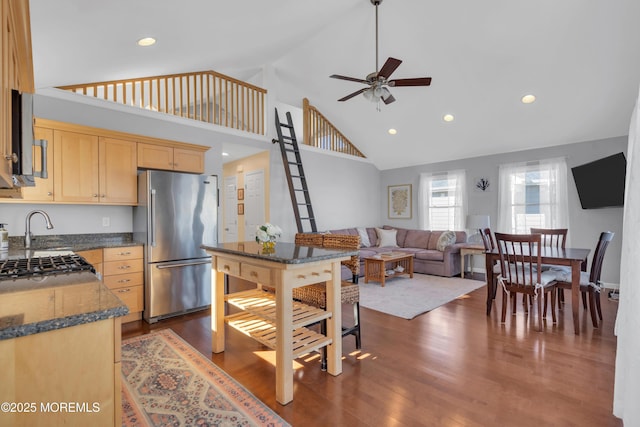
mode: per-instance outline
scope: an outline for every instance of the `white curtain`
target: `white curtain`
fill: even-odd
[[[542,228],[569,228],[567,167],[565,158],[556,158],[537,161],[499,165],[499,186],[497,231],[508,233],[528,233],[531,227]],[[531,183],[535,188],[536,194],[530,193]],[[533,201],[538,205],[532,209],[531,205],[526,206]]]
[[[418,213],[419,228],[429,230],[437,223],[434,218],[434,209],[430,208],[438,204],[434,195],[434,191],[445,190],[448,192],[447,202],[449,207],[447,210],[448,214],[447,229],[454,230],[464,230],[467,211],[466,174],[464,170],[457,170],[453,171],[432,173],[424,173],[420,174],[419,186]],[[447,183],[443,188],[442,184],[443,180]],[[441,217],[439,223],[442,223]]]
[[[640,356],[640,285],[638,281],[640,273],[640,204],[640,127],[640,92],[631,120],[627,153],[627,165],[623,225],[620,282],[620,295],[615,330],[617,337],[617,345],[613,410],[614,415],[622,419],[625,426],[640,426]]]

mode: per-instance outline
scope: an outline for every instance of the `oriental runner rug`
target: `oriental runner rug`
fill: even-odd
[[[172,426],[290,426],[283,419],[208,359],[187,343],[170,329],[166,329],[122,341],[121,361],[122,369],[122,425],[151,427]]]
[[[414,274],[414,278],[400,277],[388,279],[383,287],[377,282],[364,283],[364,279],[360,278],[359,284],[360,292],[360,306],[407,319],[412,319],[417,316],[432,310],[486,285],[484,281],[465,279],[454,277],[443,277],[421,274]]]

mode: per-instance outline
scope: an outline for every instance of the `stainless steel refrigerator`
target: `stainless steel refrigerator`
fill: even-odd
[[[154,323],[161,319],[208,307],[211,303],[211,258],[200,246],[204,244],[217,244],[218,188],[217,177],[213,175],[199,175],[162,171],[145,171],[138,176],[138,206],[134,207],[134,239],[145,242],[145,303],[143,315],[147,322]]]

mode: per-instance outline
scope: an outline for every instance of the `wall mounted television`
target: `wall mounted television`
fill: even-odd
[[[583,209],[592,209],[608,207],[623,207],[624,199],[626,168],[626,160],[623,152],[621,152],[604,158],[572,168],[572,172],[581,204]]]

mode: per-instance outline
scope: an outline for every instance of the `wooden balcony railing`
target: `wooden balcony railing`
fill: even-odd
[[[64,86],[58,88],[81,94],[112,101],[118,103],[165,113],[263,135],[265,134],[265,102],[266,90],[213,71],[198,72],[121,80]]]
[[[359,157],[366,158],[361,152],[314,107],[310,105],[308,99],[304,97],[303,102],[303,134],[304,144],[327,150],[351,155]]]

